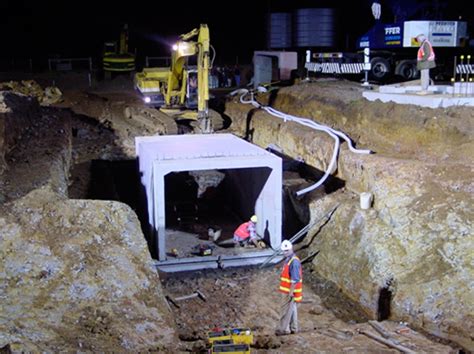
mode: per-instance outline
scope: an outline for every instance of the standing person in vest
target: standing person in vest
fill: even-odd
[[[258,220],[256,215],[253,215],[248,222],[242,224],[235,230],[233,238],[234,243],[237,247],[237,245],[242,246],[250,244],[250,242],[259,248],[256,230],[256,224]]]
[[[421,87],[422,91],[419,93],[424,94],[428,93],[428,88],[430,80],[429,70],[436,67],[435,60],[435,54],[431,44],[428,40],[424,34],[420,34],[415,38],[420,45],[417,55],[417,68],[421,73]]]
[[[300,260],[293,251],[293,246],[291,242],[285,239],[280,246],[286,259],[281,273],[279,290],[282,294],[281,311],[279,324],[275,332],[276,335],[284,335],[298,332],[298,327],[297,304],[302,301],[302,268]]]

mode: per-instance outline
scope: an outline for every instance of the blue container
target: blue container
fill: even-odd
[[[292,45],[292,13],[271,13],[268,18],[267,39],[267,44],[268,48],[276,49],[281,48],[290,48]]]
[[[309,8],[296,10],[294,14],[294,34],[293,43],[295,47],[336,47],[336,13],[335,9],[327,8]]]

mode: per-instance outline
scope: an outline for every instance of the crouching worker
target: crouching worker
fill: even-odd
[[[252,244],[259,248],[257,233],[256,232],[257,215],[253,215],[248,222],[242,224],[235,230],[234,234],[233,239],[235,246],[244,246]]]

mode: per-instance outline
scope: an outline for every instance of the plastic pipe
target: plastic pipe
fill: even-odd
[[[230,93],[231,97],[241,93],[240,102],[244,104],[252,104],[254,107],[262,109],[271,115],[278,118],[282,119],[286,122],[291,121],[316,130],[324,132],[331,136],[335,141],[333,153],[329,164],[323,176],[314,184],[297,192],[296,195],[300,196],[313,190],[321,186],[335,169],[340,146],[339,137],[346,141],[351,152],[361,154],[369,154],[373,151],[354,148],[352,141],[346,134],[327,126],[318,123],[310,119],[295,116],[281,112],[269,106],[263,106],[254,99],[253,93],[246,89],[238,89]],[[252,98],[248,99],[244,99],[250,92]]]

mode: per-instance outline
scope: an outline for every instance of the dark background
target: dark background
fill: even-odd
[[[207,23],[210,29],[211,41],[217,52],[216,63],[247,63],[251,61],[253,51],[266,49],[266,16],[268,12],[289,11],[299,8],[320,7],[338,8],[338,28],[341,32],[340,46],[339,50],[351,50],[356,38],[367,31],[374,22],[370,8],[372,1],[361,0],[347,1],[274,0],[206,1],[89,1],[65,1],[1,0],[0,5],[0,12],[2,16],[0,27],[1,58],[22,58],[84,56],[100,57],[104,42],[118,40],[122,24],[129,24],[129,43],[131,51],[136,51],[138,58],[142,58],[146,55],[154,56],[169,55],[171,46],[179,34],[187,32],[203,23]],[[424,16],[433,19],[456,20],[461,16],[472,24],[473,15],[467,8],[469,1],[433,1],[402,0],[398,1],[381,1],[382,7],[383,21],[392,22],[394,16],[417,15],[416,19],[420,19]],[[427,4],[432,5],[430,10],[420,10]]]

